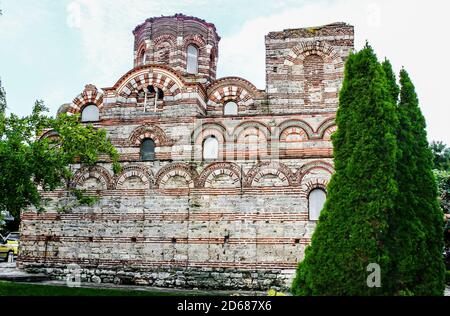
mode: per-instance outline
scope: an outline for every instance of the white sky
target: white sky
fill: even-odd
[[[389,57],[397,73],[402,66],[406,68],[415,84],[427,122],[429,140],[442,140],[450,146],[450,102],[447,96],[450,70],[449,56],[450,46],[448,39],[450,2],[443,0],[419,1],[393,0],[338,0],[306,1],[282,0],[266,2],[254,0],[243,1],[195,0],[68,0],[62,1],[40,0],[0,0],[3,15],[0,19],[0,75],[6,91],[10,111],[23,115],[29,114],[34,99],[43,98],[54,114],[60,104],[71,101],[88,82],[101,87],[112,86],[118,78],[132,67],[133,43],[132,29],[148,17],[173,14],[179,12],[199,17],[215,24],[220,36],[218,76],[240,76],[252,81],[260,90],[265,88],[264,35],[271,31],[278,31],[283,29],[315,26],[336,22],[346,22],[355,26],[355,45],[357,49],[361,48],[367,39],[374,48],[379,58]]]

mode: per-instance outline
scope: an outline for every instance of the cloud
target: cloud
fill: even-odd
[[[140,24],[148,17],[163,15],[168,15],[192,6],[206,4],[206,0],[197,1],[191,0],[185,1],[180,6],[179,1],[171,0],[162,1],[154,0],[115,0],[113,6],[110,0],[73,0],[66,7],[67,16],[66,21],[68,27],[78,29],[81,35],[84,57],[86,61],[84,71],[90,82],[102,87],[112,86],[119,77],[133,67],[133,40],[132,31],[136,25]]]

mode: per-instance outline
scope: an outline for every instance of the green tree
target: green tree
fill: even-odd
[[[438,187],[438,194],[441,208],[446,214],[450,214],[450,171],[434,170],[433,170],[436,180]]]
[[[399,126],[397,130],[398,152],[398,160],[396,176],[400,194],[397,196],[395,212],[390,220],[390,234],[388,242],[391,246],[392,272],[389,279],[396,281],[393,287],[393,294],[436,295],[442,295],[444,283],[444,265],[442,260],[443,238],[442,230],[443,220],[443,214],[438,205],[436,185],[432,169],[432,154],[428,146],[425,120],[420,110],[418,100],[414,86],[405,70],[401,70],[400,75],[401,92],[398,108]]]
[[[22,209],[33,206],[42,211],[42,201],[39,191],[50,191],[60,187],[65,187],[83,203],[89,204],[93,202],[92,198],[86,197],[79,191],[73,189],[70,182],[73,175],[71,165],[77,163],[92,165],[96,163],[100,154],[108,154],[112,160],[115,173],[120,169],[118,162],[118,152],[108,140],[104,129],[96,129],[91,125],[84,125],[79,122],[78,115],[69,116],[64,114],[54,118],[44,115],[47,110],[42,101],[36,101],[31,115],[24,117],[19,117],[13,114],[6,116],[3,111],[0,129],[0,187],[0,211],[9,213],[18,221]],[[50,130],[54,131],[56,137],[41,137],[44,132]]]
[[[395,106],[392,101],[392,92],[389,88],[385,73],[370,46],[367,46],[356,54],[350,54],[346,64],[343,84],[339,97],[339,107],[336,118],[337,130],[333,137],[335,171],[328,187],[328,195],[310,245],[306,250],[304,259],[299,265],[292,289],[295,294],[302,295],[366,295],[389,294],[389,286],[382,283],[382,287],[367,287],[367,267],[371,262],[380,265],[383,275],[389,271],[390,261],[386,240],[388,229],[388,221],[394,209],[397,186],[395,178],[397,146],[395,130],[398,123]]]
[[[433,154],[433,169],[440,170],[445,170],[450,171],[450,148],[449,148],[441,141],[434,141],[430,143],[430,148]]]
[[[387,81],[387,85],[390,97],[391,97],[391,101],[393,104],[397,104],[400,90],[399,86],[398,86],[396,77],[391,64],[389,60],[385,59],[382,64],[383,70],[384,70]]]

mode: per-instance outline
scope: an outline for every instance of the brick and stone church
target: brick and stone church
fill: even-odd
[[[48,273],[58,279],[66,278],[68,264],[78,264],[82,281],[151,285],[155,286],[236,289],[264,289],[289,286],[298,263],[303,257],[325,199],[327,184],[333,171],[331,135],[336,129],[334,119],[338,104],[338,94],[343,78],[344,63],[354,44],[354,27],[344,23],[272,32],[265,36],[266,58],[266,88],[259,89],[246,79],[238,77],[216,78],[220,38],[214,25],[198,18],[177,14],[148,19],[134,29],[134,67],[109,87],[100,89],[90,84],[70,103],[62,106],[57,113],[79,114],[81,121],[107,130],[109,138],[120,154],[121,172],[115,175],[108,157],[102,157],[95,166],[74,165],[74,186],[100,198],[93,207],[79,206],[65,212],[58,211],[69,202],[67,191],[42,192],[43,197],[48,199],[47,211],[39,214],[32,210],[22,212],[20,267],[29,271]],[[55,136],[50,131],[41,137]]]

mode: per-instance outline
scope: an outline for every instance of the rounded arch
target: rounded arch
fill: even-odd
[[[82,93],[80,93],[77,97],[73,99],[72,103],[68,106],[67,113],[70,114],[79,114],[85,106],[92,104],[97,106],[100,114],[102,112],[103,106],[103,93],[97,89],[94,85],[86,85]]]
[[[75,172],[74,177],[72,182],[74,186],[79,187],[83,186],[88,179],[93,178],[98,180],[101,184],[101,189],[112,189],[114,185],[113,179],[108,170],[101,166],[96,165],[94,166],[88,166],[82,167]]]
[[[306,198],[307,198],[314,189],[320,189],[324,191],[326,193],[328,193],[327,188],[329,183],[329,179],[323,178],[318,178],[316,179],[312,179],[303,183],[302,183],[301,187],[300,196]]]
[[[144,139],[152,139],[157,147],[162,146],[170,146],[171,142],[163,130],[159,127],[155,125],[142,125],[132,130],[134,131],[130,134],[129,141],[129,145],[138,147]]]
[[[216,80],[211,84],[207,88],[208,105],[213,106],[223,106],[226,102],[231,101],[236,102],[240,106],[249,106],[254,104],[254,99],[259,97],[259,90],[251,83],[243,78],[237,77],[225,77]]]
[[[117,95],[122,98],[127,99],[134,93],[139,90],[147,88],[149,86],[154,86],[162,90],[165,96],[173,97],[174,99],[181,98],[181,92],[185,85],[184,80],[176,72],[166,65],[159,65],[149,64],[136,67],[128,72],[119,79],[113,87],[104,89],[108,91],[112,90],[116,91]]]
[[[296,46],[294,46],[286,56],[284,63],[285,66],[291,66],[295,64],[299,64],[303,62],[307,56],[313,55],[317,55],[321,57],[325,63],[339,64],[343,64],[342,59],[339,54],[332,46],[327,43],[323,41],[309,41],[307,42],[303,42]]]
[[[145,167],[140,165],[128,165],[123,167],[121,173],[116,177],[115,186],[116,189],[123,189],[125,184],[128,179],[133,178],[139,178],[145,188],[149,188],[152,182],[153,177],[151,171]]]
[[[239,188],[241,185],[241,171],[238,165],[228,162],[216,162],[218,163],[213,163],[209,165],[205,168],[203,170],[199,176],[196,182],[198,187],[209,187],[213,186],[213,183],[217,177],[224,176],[228,176],[231,180],[232,183],[235,188]]]
[[[189,34],[183,37],[183,51],[186,52],[187,48],[189,45],[193,45],[196,46],[200,53],[206,49],[206,43],[202,36],[199,34]]]
[[[314,133],[313,128],[306,122],[302,120],[294,119],[290,119],[292,120],[287,120],[282,122],[278,125],[278,129],[280,132],[280,141],[284,141],[287,134],[288,136],[289,129],[293,128],[297,128],[301,129],[304,133],[306,138],[310,139],[313,137]],[[283,139],[284,136],[284,140]]]
[[[173,34],[163,34],[158,36],[153,39],[153,45],[156,47],[161,44],[165,42],[169,43],[171,46],[172,47],[176,47],[176,36]]]
[[[172,178],[183,178],[185,182],[187,188],[195,188],[195,181],[198,175],[195,170],[191,168],[188,164],[182,163],[174,163],[165,166],[161,168],[158,172],[155,177],[155,186],[160,189],[171,188],[166,186]]]
[[[235,127],[232,134],[235,137],[233,138],[238,141],[245,132],[245,131],[251,128],[258,130],[261,133],[257,133],[265,136],[266,141],[269,141],[271,136],[271,132],[270,127],[260,122],[256,121],[244,121]]]
[[[207,123],[198,125],[191,134],[191,139],[195,145],[201,145],[202,141],[208,136],[213,135],[217,137],[220,143],[225,143],[228,135],[226,129],[224,125],[218,122]]]
[[[147,45],[145,41],[144,41],[137,47],[136,51],[135,60],[135,66],[138,66],[143,64],[143,58],[147,51]]]
[[[334,169],[332,165],[329,163],[324,161],[318,160],[317,161],[313,161],[306,164],[299,168],[295,174],[295,182],[299,185],[301,185],[303,180],[307,174],[311,173],[314,169],[325,171],[329,174],[329,178],[334,173]]]
[[[194,146],[194,155],[196,160],[202,160],[203,144],[208,137],[213,136],[217,139],[219,148],[218,149],[218,159],[223,159],[229,137],[227,133],[226,128],[221,123],[215,122],[200,124],[196,126],[196,127],[191,134],[191,142]]]
[[[58,139],[59,137],[59,135],[57,131],[53,130],[49,130],[47,131],[39,137],[39,140],[48,139]]]
[[[330,118],[326,118],[319,126],[316,133],[319,138],[324,138],[326,131],[334,127],[337,129],[337,127],[335,121],[335,117],[328,117]]]
[[[278,162],[261,162],[254,166],[247,174],[244,181],[243,185],[244,187],[261,186],[261,180],[268,175],[272,175],[278,178],[283,186],[290,186],[294,184],[294,176],[292,172],[289,167],[282,163]]]

